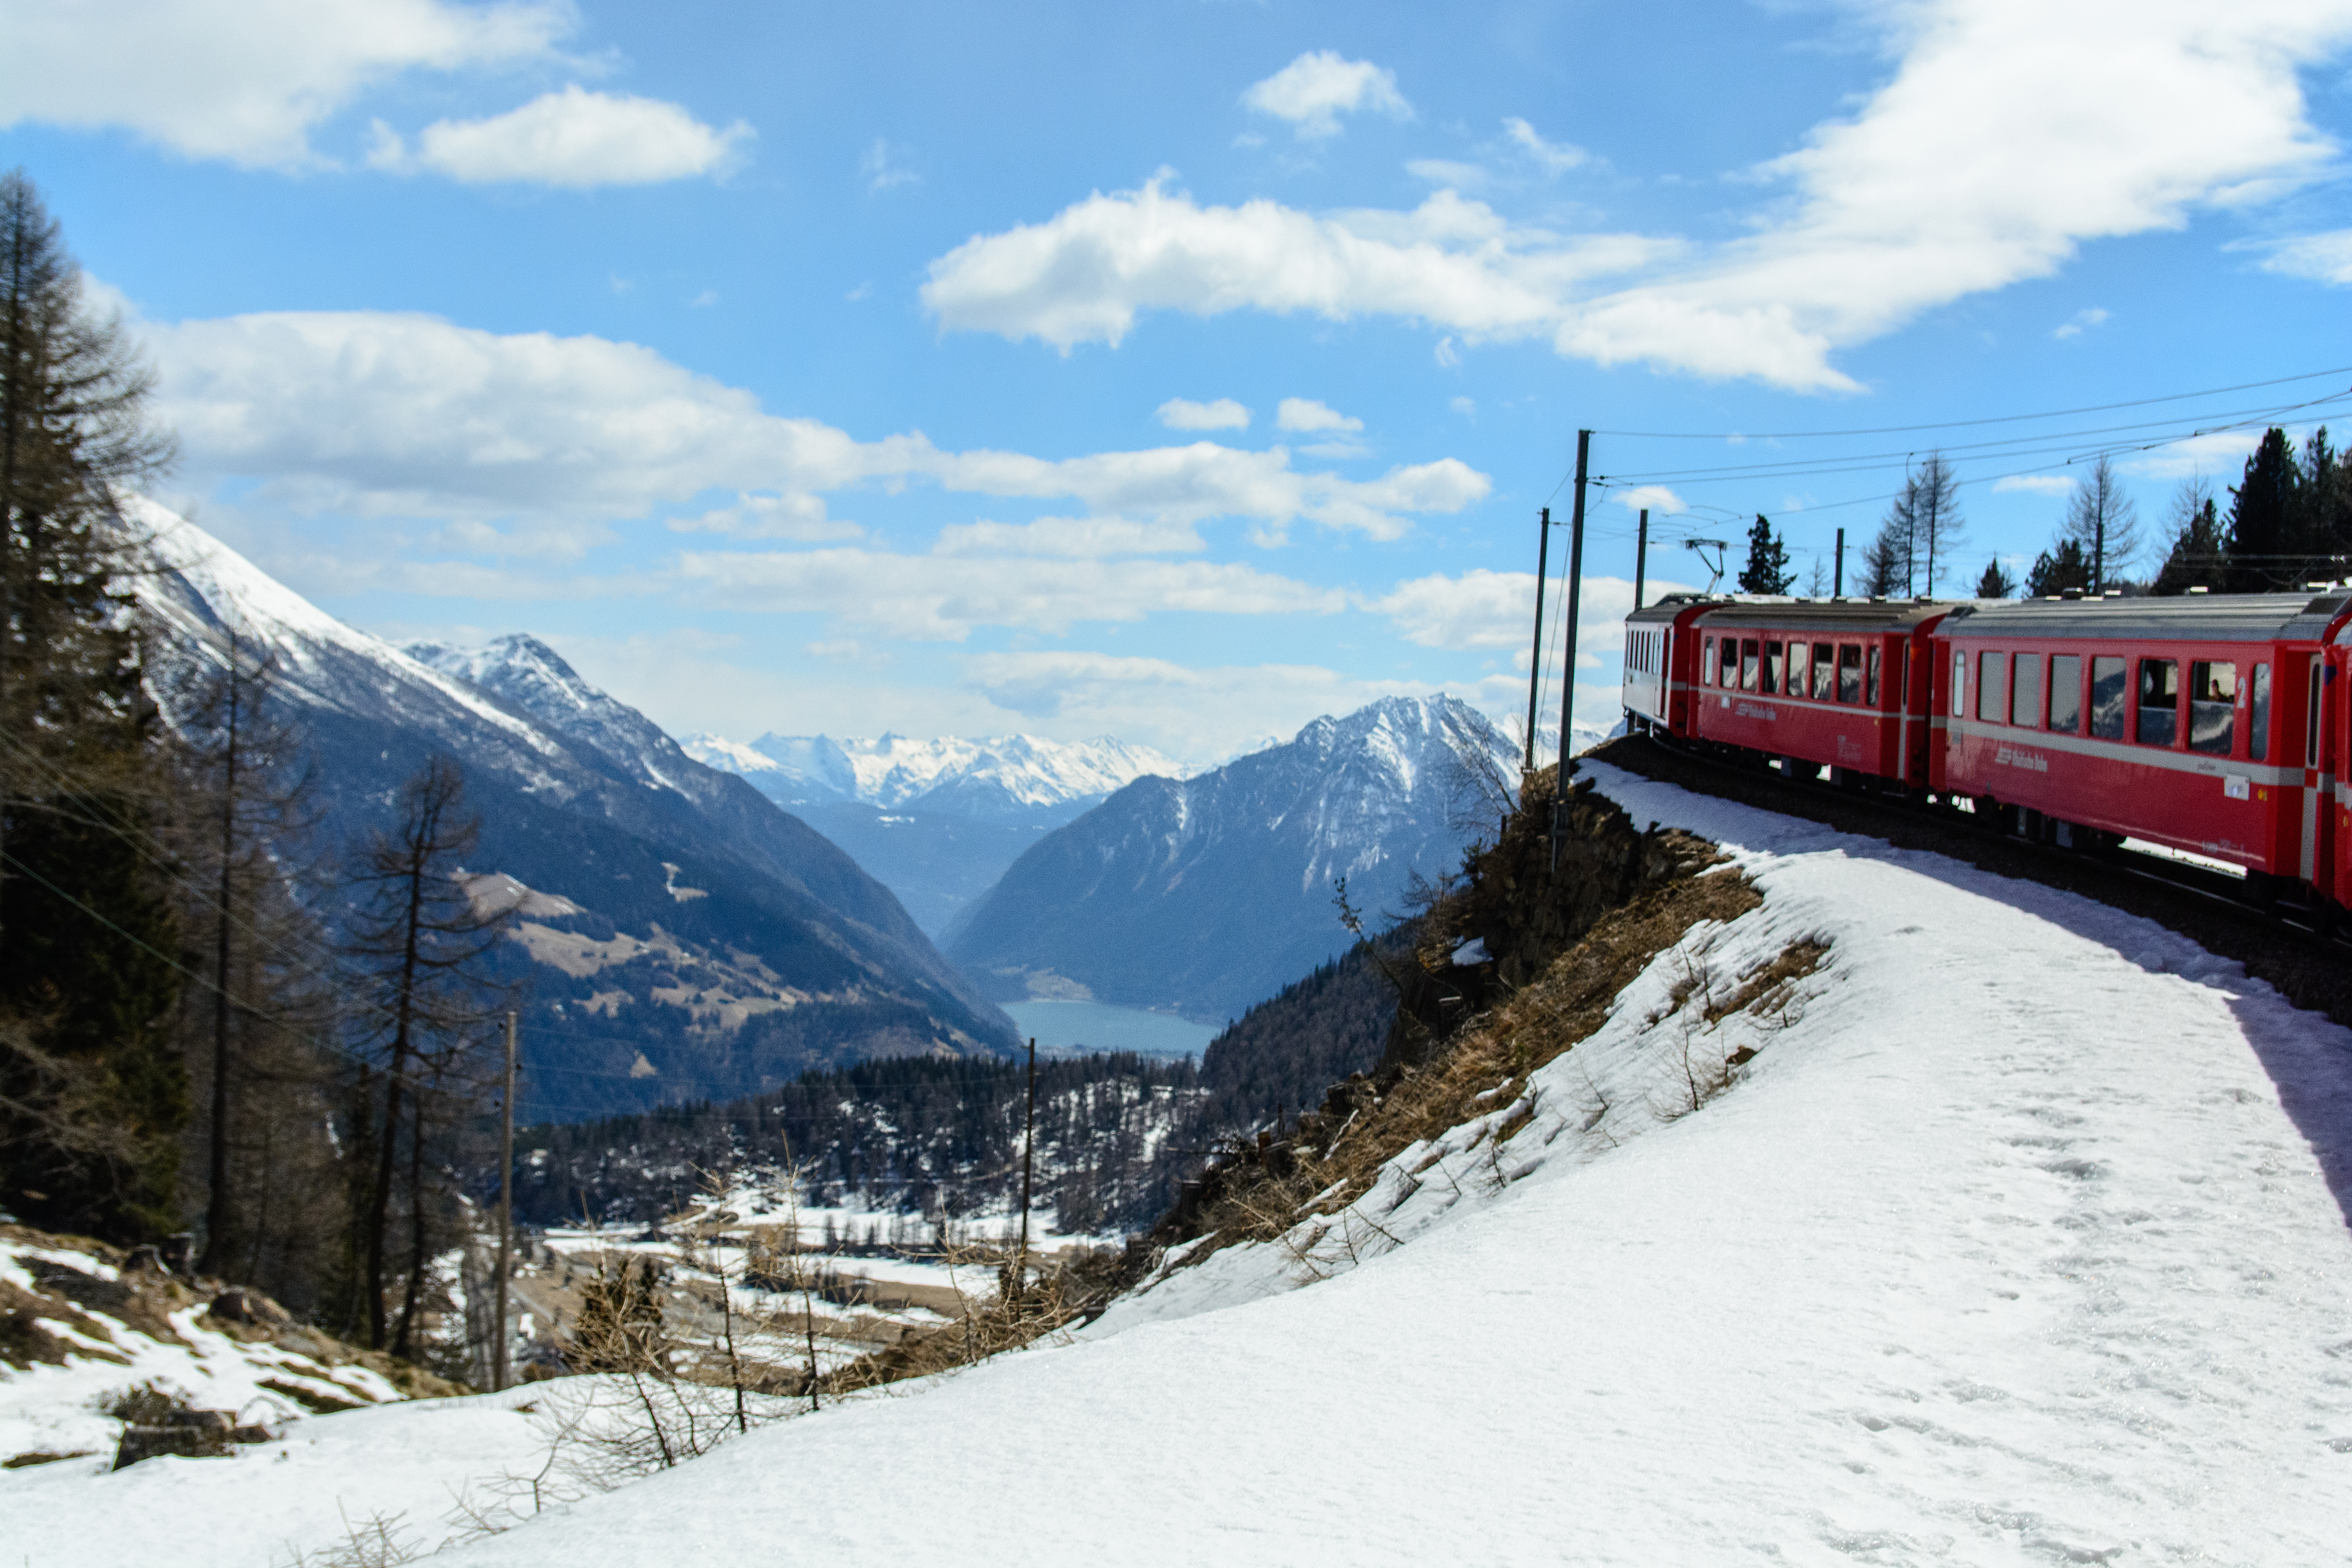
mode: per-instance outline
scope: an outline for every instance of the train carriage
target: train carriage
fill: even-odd
[[[1863,779],[1924,788],[1930,763],[1926,711],[1930,634],[1955,605],[1911,601],[1746,599],[1716,603],[1694,619],[1697,658],[1691,723],[1675,732],[1707,742],[1830,768],[1833,780]]]
[[[2024,603],[1957,611],[1940,628],[1931,722],[1942,734],[1929,786],[2010,814],[2012,831],[2071,845],[2091,833],[2136,837],[2233,864],[2257,877],[2300,880],[2340,900],[2341,874],[2331,861],[2334,726],[2321,721],[2331,645],[2352,600],[2339,595],[2212,595]]]
[[[1675,593],[1626,616],[1622,704],[1631,731],[1654,728],[1671,733],[1688,732],[1692,692],[1697,679],[1699,639],[1691,630],[1693,623],[1715,603],[1700,595]]]

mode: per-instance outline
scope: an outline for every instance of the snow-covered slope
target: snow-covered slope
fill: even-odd
[[[1339,878],[1346,877],[1352,902],[1371,920],[1400,900],[1413,871],[1433,878],[1454,871],[1471,830],[1457,825],[1470,801],[1460,773],[1463,759],[1483,755],[1499,777],[1516,781],[1519,758],[1481,713],[1449,697],[1387,699],[1345,717],[1316,719],[1289,742],[1190,779],[1142,778],[1029,849],[946,935],[955,959],[1003,998],[1081,988],[1104,1001],[1166,1007],[1213,1019],[1234,1016],[1350,945],[1331,902]]]
[[[448,1554],[454,1565],[723,1561],[791,1550],[814,1560],[1164,1563],[1991,1564],[2211,1563],[2301,1568],[2340,1563],[2352,1501],[2352,1037],[2162,928],[2073,896],[1591,767],[1636,818],[1682,825],[1722,842],[1767,901],[1731,924],[1696,929],[1631,987],[1600,1033],[1534,1076],[1530,1101],[1404,1153],[1340,1226],[1222,1253],[1117,1307],[1081,1339],[756,1432],[704,1459]],[[9,1544],[33,1568],[140,1561],[107,1524],[142,1495],[121,1478],[58,1478]],[[1832,947],[1783,1028],[1738,1014],[1710,1030],[1696,987],[1811,937]],[[188,1568],[252,1562],[248,1545],[214,1552],[202,1524],[247,1506],[226,1467],[173,1494]],[[1720,1096],[1677,1116],[1682,1044],[1702,1053],[1758,1052]]]
[[[1151,749],[1108,737],[1066,743],[1020,733],[975,740],[952,737],[921,740],[898,735],[835,740],[824,736],[785,736],[770,733],[746,744],[706,733],[688,737],[687,752],[709,765],[740,773],[781,804],[793,805],[856,802],[890,810],[945,812],[977,817],[1013,816],[1027,820],[1039,812],[1091,804],[1142,775],[1183,776],[1181,766]]]
[[[1011,1026],[935,949],[891,893],[837,847],[738,778],[693,761],[645,716],[594,689],[536,638],[509,636],[478,650],[394,647],[321,612],[201,530],[142,498],[122,503],[159,568],[134,577],[131,587],[167,633],[151,655],[170,672],[217,664],[229,630],[274,659],[281,699],[312,742],[329,847],[380,823],[387,804],[428,754],[448,754],[466,765],[469,805],[485,822],[476,872],[499,873],[572,907],[579,918],[523,924],[511,960],[532,973],[537,997],[524,1033],[533,1092],[576,1113],[751,1092],[813,1066],[908,1050],[1009,1047]]]

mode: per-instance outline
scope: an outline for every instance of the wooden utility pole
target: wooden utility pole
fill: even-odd
[[[1561,717],[1559,744],[1560,801],[1564,799],[1570,752],[1580,593],[1580,563],[1584,532],[1589,452],[1592,431],[1579,430],[1571,519],[1562,681]]]
[[[1642,509],[1639,513],[1637,531],[1637,551],[1633,607],[1637,611],[1643,607],[1646,568],[1646,555],[1648,542],[1648,509]]]
[[[1836,531],[1835,552],[1835,567],[1833,580],[1833,597],[1843,597],[1843,574],[1845,538],[1845,530],[1841,527]]]
[[[1541,674],[1544,595],[1548,568],[1548,547],[1549,514],[1548,505],[1539,513],[1538,570],[1536,576],[1535,623],[1531,655],[1530,687],[1523,774],[1533,773]]]
[[[509,1279],[511,1267],[514,1104],[517,1072],[517,1013],[509,1009],[506,1015],[499,1244],[495,1283],[494,1327],[495,1343],[493,1375],[495,1390],[504,1390],[509,1384],[510,1337],[508,1331]]]
[[[1025,1288],[1026,1256],[1029,1243],[1029,1220],[1034,1174],[1034,1142],[1036,1102],[1036,1043],[1032,1036],[1028,1041],[1027,1106],[1024,1133],[1024,1156],[1021,1221],[1016,1284]]]

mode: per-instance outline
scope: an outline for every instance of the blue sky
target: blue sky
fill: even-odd
[[[2352,2],[1611,5],[646,6],[409,0],[0,0],[0,153],[41,185],[92,282],[147,343],[184,461],[159,492],[336,614],[396,637],[534,632],[676,731],[1118,734],[1200,763],[1386,693],[1452,689],[1500,714],[1523,709],[1537,508],[1565,513],[1576,427],[1598,428],[1579,716],[1606,717],[1633,561],[1631,501],[1654,507],[1653,582],[1706,581],[1680,536],[1735,536],[1765,510],[1808,569],[1842,525],[1857,549],[1914,456],[1954,450],[1969,528],[1947,591],[2046,546],[2081,463],[2111,446],[2151,536],[2189,477],[2227,486],[2270,410],[2298,429],[2338,413],[2352,374],[2012,426],[1958,422],[2157,398],[2351,366],[2352,210],[2343,183]],[[1687,474],[1826,458],[1847,472]]]

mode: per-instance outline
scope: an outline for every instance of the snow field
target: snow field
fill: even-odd
[[[528,1480],[544,1472],[551,1495],[577,1496],[583,1489],[562,1469],[547,1467],[551,1446],[566,1419],[586,1409],[590,1422],[609,1419],[617,1396],[606,1380],[584,1378],[522,1385],[498,1394],[413,1402],[295,1421],[281,1442],[239,1448],[226,1458],[157,1458],[111,1474],[112,1438],[101,1458],[60,1462],[12,1473],[0,1482],[1,1551],[25,1568],[128,1568],[168,1563],[182,1568],[275,1568],[307,1557],[317,1563],[380,1518],[403,1547],[430,1553],[470,1530],[468,1504],[503,1523],[530,1512]]]
[[[249,1343],[203,1326],[205,1308],[201,1303],[167,1315],[185,1346],[163,1342],[93,1308],[79,1308],[71,1324],[49,1321],[43,1329],[68,1348],[65,1365],[0,1366],[0,1459],[26,1452],[90,1453],[110,1465],[121,1425],[97,1407],[110,1395],[148,1382],[187,1395],[196,1406],[237,1411],[243,1420],[277,1424],[304,1416],[304,1406],[284,1394],[261,1386],[266,1380],[286,1384],[324,1399],[355,1405],[395,1401],[406,1397],[380,1373],[356,1363],[332,1367],[268,1342]],[[28,1291],[37,1289],[30,1260],[59,1264],[110,1282],[120,1277],[117,1268],[89,1254],[0,1239],[0,1279]],[[0,1512],[16,1489],[40,1470],[0,1471]],[[87,1468],[79,1462],[47,1468]]]
[[[1688,937],[1630,989],[1603,1031],[1536,1076],[1534,1115],[1494,1161],[1475,1124],[1400,1158],[1354,1212],[1358,1233],[1228,1250],[1168,1275],[1070,1342],[758,1433],[688,1467],[455,1552],[466,1563],[693,1560],[784,1542],[813,1559],[1167,1563],[2341,1563],[2352,1501],[2352,1241],[2303,1119],[2336,1158],[2352,1095],[2352,1038],[2167,931],[2071,896],[1591,767],[1630,812],[1715,837],[1766,893],[1761,910]],[[1738,1015],[1705,1035],[1707,1048],[1757,1047],[1735,1083],[1694,1113],[1670,1120],[1685,1014],[1651,1021],[1695,962],[1730,976],[1807,937],[1832,944],[1788,1026]]]

